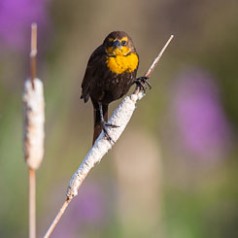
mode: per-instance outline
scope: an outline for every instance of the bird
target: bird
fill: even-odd
[[[107,123],[108,117],[108,107],[110,103],[125,96],[132,85],[137,82],[136,80],[136,76],[139,64],[139,57],[131,37],[123,31],[114,31],[107,35],[102,44],[95,49],[89,58],[81,86],[82,90],[81,98],[86,102],[91,99],[94,111],[94,128],[92,144],[93,144],[103,129],[106,136],[110,139],[106,128],[110,126],[114,128],[118,126]]]

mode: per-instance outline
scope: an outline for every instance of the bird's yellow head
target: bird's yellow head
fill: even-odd
[[[105,48],[105,51],[108,57],[107,64],[108,68],[113,72],[118,74],[122,73],[126,71],[128,72],[132,72],[137,69],[139,61],[139,59],[134,46],[132,40],[125,32],[119,31],[114,31],[107,36],[103,44]]]

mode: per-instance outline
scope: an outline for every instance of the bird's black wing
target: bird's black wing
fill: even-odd
[[[83,98],[85,103],[86,102],[89,100],[91,86],[94,82],[96,75],[97,77],[98,70],[99,72],[101,67],[101,63],[105,58],[105,51],[103,46],[101,45],[93,52],[89,59],[85,73],[82,83],[81,88],[82,86],[82,91],[81,98]]]

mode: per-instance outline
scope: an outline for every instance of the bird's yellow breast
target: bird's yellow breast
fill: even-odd
[[[131,72],[135,71],[138,66],[139,61],[138,57],[136,53],[132,53],[130,54],[125,56],[125,55],[118,54],[118,55],[112,57],[108,57],[107,62],[107,66],[112,72],[117,74],[121,74],[125,72]]]

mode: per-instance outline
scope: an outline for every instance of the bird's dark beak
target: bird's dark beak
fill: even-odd
[[[113,43],[113,47],[115,47],[116,49],[116,47],[120,48],[121,46],[121,42],[119,40],[115,40]]]

